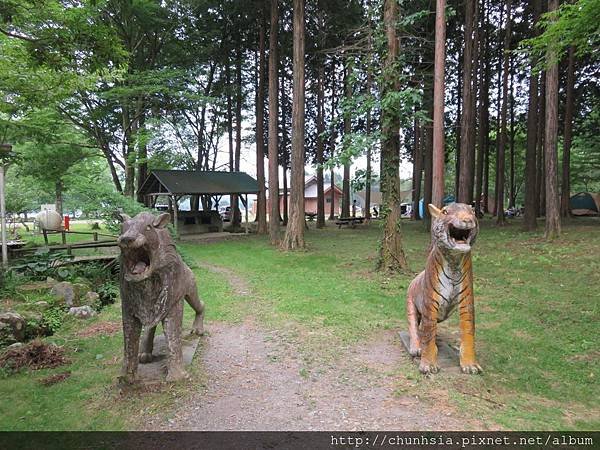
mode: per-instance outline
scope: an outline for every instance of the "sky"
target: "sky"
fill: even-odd
[[[251,135],[253,133],[252,124],[248,122],[244,122],[242,134],[242,144],[240,164],[240,170],[256,178],[257,167],[256,164],[256,149],[255,144],[249,142]],[[229,155],[227,139],[223,138],[220,141],[217,159],[217,167],[220,166],[224,167],[228,166],[229,159]],[[400,165],[400,176],[402,180],[409,179],[412,175],[412,163],[403,160]],[[351,167],[351,179],[357,169],[366,169],[367,161],[366,156],[362,156],[354,161]],[[305,165],[305,174],[312,175],[316,173],[316,167],[309,165]],[[283,170],[280,166],[279,173],[279,184],[282,189],[283,185],[282,179],[283,175]],[[377,157],[377,161],[372,161],[374,172],[378,173],[379,161]],[[265,176],[268,183],[268,159],[265,157]],[[343,168],[338,168],[335,173],[343,174]],[[288,171],[288,180],[290,175]]]

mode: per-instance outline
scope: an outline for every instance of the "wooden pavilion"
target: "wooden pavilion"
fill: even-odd
[[[259,189],[257,180],[243,172],[201,171],[166,170],[153,170],[141,187],[139,193],[145,198],[145,204],[155,208],[157,199],[162,196],[168,198],[169,210],[177,236],[181,234],[192,234],[222,231],[222,221],[218,211],[214,210],[184,211],[179,211],[178,204],[182,197],[189,196],[200,196],[219,197],[225,195],[239,195],[246,208],[245,218],[246,224],[246,233],[248,229],[248,194],[257,194]]]

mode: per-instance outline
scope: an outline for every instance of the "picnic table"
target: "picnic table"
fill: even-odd
[[[306,212],[305,215],[305,217],[307,217],[309,221],[314,221],[317,215],[317,213]]]
[[[363,224],[365,219],[364,217],[341,217],[337,219],[336,224],[340,230],[342,226],[347,225],[345,226],[350,226],[351,228],[355,228],[357,224]]]

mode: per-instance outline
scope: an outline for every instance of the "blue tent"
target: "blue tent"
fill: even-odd
[[[448,195],[443,198],[443,204],[446,205],[455,202],[455,197],[452,195]],[[424,200],[422,197],[419,202],[419,214],[422,219],[424,216]]]

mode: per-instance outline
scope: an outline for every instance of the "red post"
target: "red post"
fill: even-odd
[[[70,231],[70,217],[67,215],[65,215],[64,218],[64,228],[66,231]]]

